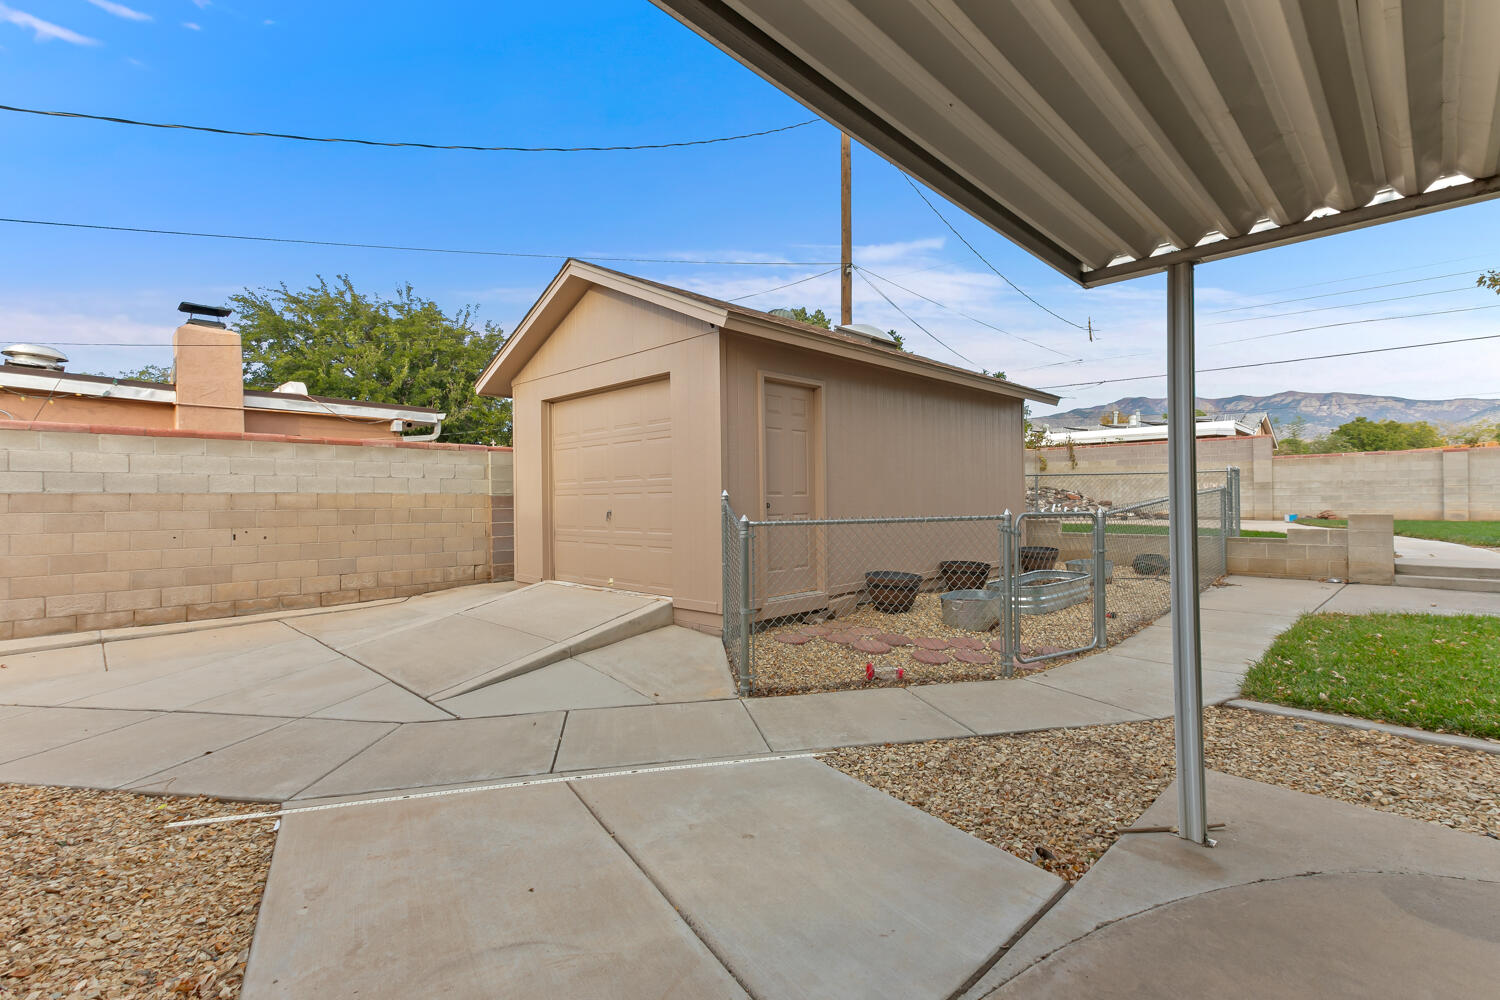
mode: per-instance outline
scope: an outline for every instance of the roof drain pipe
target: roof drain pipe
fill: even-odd
[[[417,422],[406,420],[398,419],[392,421],[391,430],[401,435],[401,440],[407,442],[435,442],[442,432],[443,424],[442,420],[432,421],[432,430],[428,433],[417,435],[406,435],[401,433],[408,426]]]

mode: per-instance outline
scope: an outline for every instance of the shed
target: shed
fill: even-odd
[[[717,629],[722,615],[722,493],[727,491],[734,510],[755,520],[978,514],[1024,509],[1023,408],[1027,400],[1055,403],[1049,393],[926,358],[843,328],[831,331],[572,259],[561,269],[478,380],[479,393],[514,399],[516,580],[554,579],[671,596],[678,623]],[[830,585],[812,552],[807,560],[790,560],[782,588],[814,593]]]

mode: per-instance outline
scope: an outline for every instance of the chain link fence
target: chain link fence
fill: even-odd
[[[768,695],[846,689],[872,685],[967,680],[1011,676],[1044,661],[1106,647],[1169,611],[1167,502],[1164,496],[1081,509],[957,516],[752,521],[736,514],[726,493],[722,502],[724,645],[743,694]],[[1231,484],[1199,490],[1199,586],[1206,586],[1225,573],[1225,547],[1232,528]]]
[[[1128,472],[1069,472],[1033,473],[1025,476],[1027,510],[1048,512],[1108,510],[1123,518],[1165,524],[1167,519],[1168,474],[1166,470]],[[1224,469],[1201,469],[1196,473],[1199,491],[1224,487],[1230,494],[1231,537],[1238,536],[1240,525],[1240,468],[1228,467]]]

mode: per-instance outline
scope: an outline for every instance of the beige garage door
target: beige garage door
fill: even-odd
[[[551,404],[552,533],[553,577],[560,580],[670,595],[672,538],[671,505],[672,493],[670,393],[667,380],[659,380]]]

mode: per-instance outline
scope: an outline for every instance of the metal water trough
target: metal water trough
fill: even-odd
[[[940,598],[942,620],[950,627],[979,632],[990,630],[999,623],[1002,613],[1003,592],[993,589],[961,589],[943,593]]]
[[[1092,587],[1091,574],[1082,572],[1049,570],[1036,570],[1020,574],[1016,579],[1015,609],[1022,614],[1047,614],[1089,600]]]

